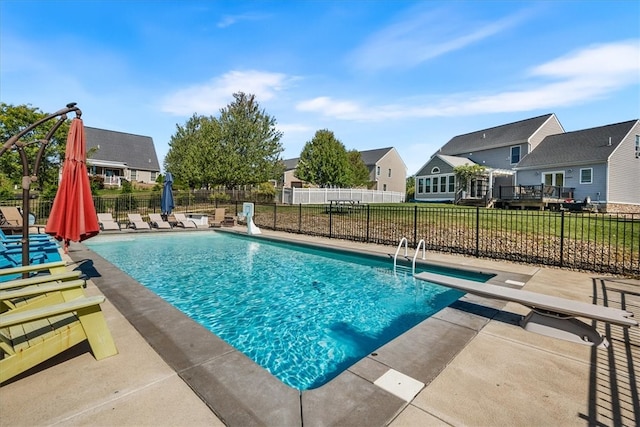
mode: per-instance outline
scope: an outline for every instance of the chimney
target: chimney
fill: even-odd
[[[609,137],[608,144],[608,146],[611,146],[612,144],[612,139],[613,138]]]

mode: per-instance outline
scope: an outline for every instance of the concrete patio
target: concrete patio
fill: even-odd
[[[158,426],[215,425],[420,426],[435,425],[520,426],[543,425],[637,425],[640,418],[639,388],[640,368],[640,329],[597,324],[597,329],[611,342],[609,348],[595,348],[558,340],[525,331],[517,323],[530,310],[517,304],[492,301],[468,295],[357,363],[325,386],[301,393],[286,386],[249,359],[183,315],[83,245],[73,244],[70,251],[70,269],[79,268],[90,277],[87,294],[105,294],[107,301],[102,307],[120,354],[97,362],[84,343],[0,387],[0,425],[22,426],[51,425]],[[640,318],[640,281],[636,280],[428,252],[427,262],[498,274],[498,281],[526,282],[523,289],[628,310]],[[264,231],[265,236],[389,256],[396,248]],[[399,386],[379,384],[385,374]],[[409,390],[417,381],[419,389]]]

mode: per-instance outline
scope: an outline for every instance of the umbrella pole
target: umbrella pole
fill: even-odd
[[[37,173],[46,148],[53,135],[67,118],[66,114],[75,110],[77,117],[80,117],[82,113],[75,103],[70,103],[64,108],[32,124],[7,140],[0,149],[0,156],[15,146],[20,156],[23,170],[22,187],[22,214],[23,218],[22,235],[22,265],[26,266],[30,264],[29,253],[29,236],[30,183],[37,181]],[[34,141],[41,144],[36,157],[33,174],[31,174],[26,154],[23,148],[28,144],[20,141],[22,137],[40,125],[56,117],[59,117],[58,121],[47,134],[45,139]]]

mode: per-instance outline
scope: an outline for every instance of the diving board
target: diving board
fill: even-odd
[[[581,317],[618,325],[625,327],[638,326],[638,322],[633,318],[633,313],[615,308],[601,306],[533,292],[483,283],[433,273],[424,272],[413,275],[415,278],[483,297],[518,303],[530,308],[532,312],[523,319],[522,326],[527,330],[572,341],[597,345],[607,345],[605,339],[591,326],[579,321],[574,317]]]

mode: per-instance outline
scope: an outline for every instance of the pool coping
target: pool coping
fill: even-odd
[[[506,303],[467,295],[356,363],[328,383],[316,389],[301,392],[284,384],[246,356],[192,320],[84,245],[77,245],[70,255],[80,268],[165,361],[226,425],[387,425],[411,402],[394,395],[373,383],[391,369],[428,385],[490,320],[498,318],[509,323],[517,323],[520,316],[509,316],[500,311]],[[446,266],[469,271],[496,274],[488,283],[504,285],[507,280],[524,283],[528,281],[529,275],[450,264]],[[304,242],[305,245],[390,259],[388,253],[361,251],[323,243]],[[261,235],[250,238],[299,243],[296,239]],[[239,233],[231,228],[212,232]]]

